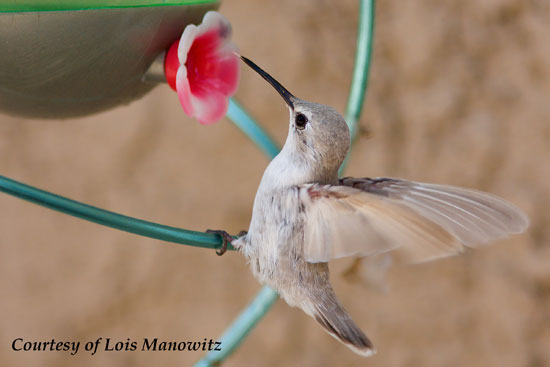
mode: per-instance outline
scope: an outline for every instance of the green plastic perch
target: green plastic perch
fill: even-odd
[[[0,191],[43,206],[96,223],[132,233],[165,241],[206,248],[216,249],[221,247],[221,238],[217,235],[183,229],[146,221],[108,211],[82,203],[0,176]],[[368,79],[372,46],[375,0],[361,0],[360,7],[358,39],[354,72],[346,114],[346,120],[349,124],[353,139],[356,134],[358,120],[361,112]],[[221,337],[222,351],[211,351],[195,365],[202,367],[218,365],[236,349],[261,318],[265,315],[278,297],[276,292],[265,286]],[[234,101],[230,101],[227,116],[269,156],[274,157],[279,151],[278,147],[259,125]]]
[[[0,191],[63,213],[103,225],[139,235],[170,242],[206,248],[217,248],[221,247],[221,241],[218,235],[182,229],[163,225],[134,218],[102,209],[82,203],[21,183],[0,175]]]

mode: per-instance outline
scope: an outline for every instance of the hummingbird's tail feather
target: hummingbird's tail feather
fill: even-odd
[[[353,351],[358,354],[365,357],[371,356],[376,353],[372,343],[353,321],[333,294],[328,297],[324,296],[321,302],[317,302],[314,307],[314,311],[312,315],[317,322],[332,336],[344,344]]]

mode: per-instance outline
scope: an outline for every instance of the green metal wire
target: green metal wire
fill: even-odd
[[[51,209],[83,219],[103,225],[139,235],[170,242],[199,247],[216,249],[221,247],[221,240],[218,235],[182,229],[159,224],[138,219],[119,214],[82,203],[24,184],[0,175],[0,191]],[[228,249],[234,250],[229,244]]]
[[[357,134],[357,125],[361,114],[367,88],[370,65],[371,61],[375,10],[375,0],[362,0],[360,3],[360,17],[357,42],[356,56],[351,86],[348,101],[345,118],[350,130],[353,142]]]
[[[358,126],[358,122],[361,114],[367,88],[373,45],[373,37],[375,21],[375,0],[361,0],[360,5],[359,24],[358,31],[356,55],[352,81],[345,118],[350,130],[352,146],[357,136]],[[351,146],[346,158],[340,168],[339,173],[342,174],[346,167],[351,153]]]
[[[255,142],[258,146],[268,157],[273,158],[279,153],[280,149],[276,143],[271,138],[252,118],[237,102],[230,98],[227,114],[227,117],[248,136],[251,140]]]
[[[221,342],[220,347],[221,351],[211,351],[203,358],[195,364],[195,367],[207,367],[218,366],[224,360],[243,342],[245,338],[256,325],[258,321],[262,319],[267,312],[278,298],[277,292],[266,285],[257,295],[253,301],[246,307],[232,324],[217,341]]]

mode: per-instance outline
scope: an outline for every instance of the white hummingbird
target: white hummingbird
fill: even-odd
[[[283,149],[270,163],[264,173],[255,198],[249,231],[234,240],[226,231],[209,231],[222,235],[224,245],[218,254],[223,254],[229,242],[248,259],[255,277],[262,283],[274,288],[289,305],[299,307],[318,322],[328,333],[360,355],[369,356],[375,353],[373,344],[352,320],[336,297],[329,281],[328,260],[348,256],[366,256],[394,250],[408,261],[421,262],[459,253],[466,247],[474,247],[507,235],[524,231],[528,224],[527,216],[513,205],[497,197],[477,191],[442,185],[421,183],[391,178],[338,178],[338,171],[350,147],[350,134],[345,119],[331,107],[302,100],[294,96],[276,80],[247,58],[241,57],[243,61],[273,86],[286,102],[290,113],[289,132]]]

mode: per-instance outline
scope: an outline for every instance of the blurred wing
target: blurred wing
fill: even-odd
[[[338,186],[311,184],[299,186],[300,196],[306,216],[304,236],[304,256],[308,262],[325,262],[331,259],[353,255],[364,256],[397,249],[407,261],[419,262],[460,253],[465,246],[472,247],[514,233],[520,233],[528,226],[528,220],[522,212],[506,201],[481,192],[440,185],[425,184],[395,179],[343,178]]]

